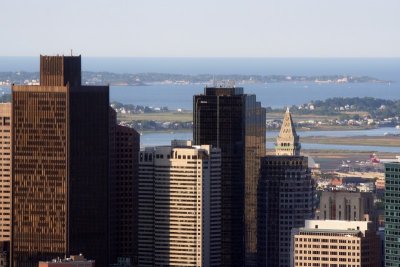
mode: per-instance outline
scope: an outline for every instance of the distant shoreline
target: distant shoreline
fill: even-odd
[[[264,75],[232,74],[200,74],[192,75],[168,73],[124,73],[122,74],[110,72],[96,72],[82,71],[82,85],[101,85],[108,84],[111,86],[136,86],[159,85],[173,85],[208,84],[216,86],[231,86],[235,84],[240,85],[263,84],[290,83],[298,83],[305,84],[309,83],[322,84],[343,84],[366,83],[385,83],[390,84],[395,82],[368,76],[338,75],[339,74],[327,75]],[[19,84],[34,85],[39,83],[39,72],[0,72],[0,86],[9,86],[12,84]]]

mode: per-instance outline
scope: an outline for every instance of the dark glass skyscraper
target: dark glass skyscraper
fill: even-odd
[[[196,145],[209,144],[221,149],[222,161],[222,200],[221,204],[222,210],[222,266],[255,266],[257,251],[257,189],[259,178],[260,157],[265,156],[265,110],[256,99],[256,95],[243,94],[243,88],[231,87],[206,87],[203,95],[195,95],[193,105],[194,115],[193,119],[194,125],[194,141]]]
[[[137,263],[137,215],[137,209],[138,201],[137,197],[138,181],[138,157],[140,149],[140,135],[135,129],[117,124],[116,113],[110,106],[110,204],[109,208],[110,222],[110,263],[116,263],[122,261],[135,267]]]
[[[258,207],[258,266],[263,267],[285,267],[290,266],[290,255],[291,233],[292,228],[304,227],[305,220],[313,218],[314,206],[313,198],[314,186],[310,171],[308,167],[308,158],[300,155],[300,145],[289,110],[286,111],[281,130],[277,139],[275,156],[266,156],[261,159],[261,168]]]
[[[12,266],[24,267],[37,266],[39,260],[47,260],[72,254],[84,253],[89,259],[95,259],[98,266],[108,266],[108,200],[109,150],[109,86],[81,86],[81,57],[40,56],[40,86],[12,86],[13,124],[12,132],[13,164],[12,191]]]

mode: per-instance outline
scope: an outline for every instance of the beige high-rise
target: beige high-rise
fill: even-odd
[[[172,146],[149,147],[142,150],[139,155],[139,184],[138,189],[139,199],[138,222],[138,266],[221,266],[221,250],[220,246],[221,240],[221,157],[220,150],[207,145],[197,146],[192,146],[190,141],[173,141]]]
[[[12,163],[11,156],[11,103],[1,103],[0,106],[0,242],[10,242],[11,238],[11,161]]]
[[[318,220],[306,220],[305,227],[292,230],[291,254],[291,266],[309,266],[332,267],[377,267],[379,262],[379,238],[376,234],[374,224],[367,221],[350,221],[328,220],[324,221]]]

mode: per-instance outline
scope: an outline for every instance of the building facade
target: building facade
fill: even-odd
[[[81,86],[81,57],[40,56],[40,86],[32,86],[12,85],[13,122],[12,145],[13,170],[12,185],[12,240],[11,245],[12,265],[24,267],[36,266],[40,260],[49,260],[67,255],[83,253],[96,260],[98,266],[108,266],[108,229],[109,125],[109,86]]]
[[[10,242],[11,238],[11,173],[12,169],[11,146],[12,148],[11,139],[11,126],[12,122],[11,109],[11,103],[1,103],[0,106],[0,242]]]
[[[358,221],[369,221],[376,222],[376,217],[374,207],[374,197],[373,193],[367,192],[357,192],[335,191],[325,191],[321,194],[319,206],[315,218],[318,220],[335,220]]]
[[[385,240],[384,244],[385,266],[389,267],[396,266],[400,265],[400,195],[400,158],[397,159],[399,160],[388,163],[385,163],[385,195],[384,199],[385,207]]]
[[[149,147],[141,150],[139,157],[139,202],[138,219],[139,223],[138,240],[138,266],[221,266],[221,261],[221,221],[220,213],[221,205],[220,201],[221,191],[221,157],[220,150],[207,145],[199,146],[192,146],[190,141],[173,141],[172,146]]]
[[[256,266],[257,250],[257,190],[259,182],[259,176],[260,158],[265,155],[265,136],[266,132],[265,119],[265,110],[256,99],[256,95],[243,94],[243,88],[233,87],[206,87],[203,95],[195,95],[193,105],[194,112],[193,117],[194,143],[197,145],[208,144],[221,149],[222,163],[222,266]]]
[[[73,255],[69,258],[61,259],[54,259],[51,261],[43,261],[39,262],[39,267],[95,267],[95,261],[93,260],[88,260],[84,257],[81,255]]]
[[[376,233],[376,229],[373,223],[366,221],[314,220],[306,220],[305,227],[292,230],[291,251],[291,262],[290,266],[316,266],[327,267],[334,266],[375,267],[380,266],[379,237]]]
[[[294,127],[290,112],[288,110],[285,115],[284,122],[277,140],[275,156],[266,156],[261,159],[261,166],[258,207],[258,266],[279,267],[286,267],[290,265],[290,248],[291,232],[292,228],[303,227],[305,219],[312,219],[314,214],[314,183],[312,179],[307,157],[300,156],[300,143]]]
[[[138,161],[138,157],[140,149],[140,134],[135,130],[125,126],[117,125],[116,118],[116,113],[110,106],[110,263],[117,263],[119,261],[124,260],[128,266],[134,266],[137,262],[137,201]]]

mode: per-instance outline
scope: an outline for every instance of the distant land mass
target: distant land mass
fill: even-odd
[[[215,81],[230,81],[239,84],[271,83],[290,82],[303,82],[326,83],[389,83],[392,81],[383,80],[368,76],[336,75],[310,76],[271,75],[247,75],[235,74],[225,75],[199,74],[195,75],[160,73],[140,73],[132,74],[126,73],[122,74],[109,72],[95,72],[83,71],[83,83],[87,85],[100,85],[109,84],[115,86],[141,86],[149,84],[201,84],[212,83]],[[23,84],[35,85],[39,83],[39,72],[0,72],[0,85]]]

